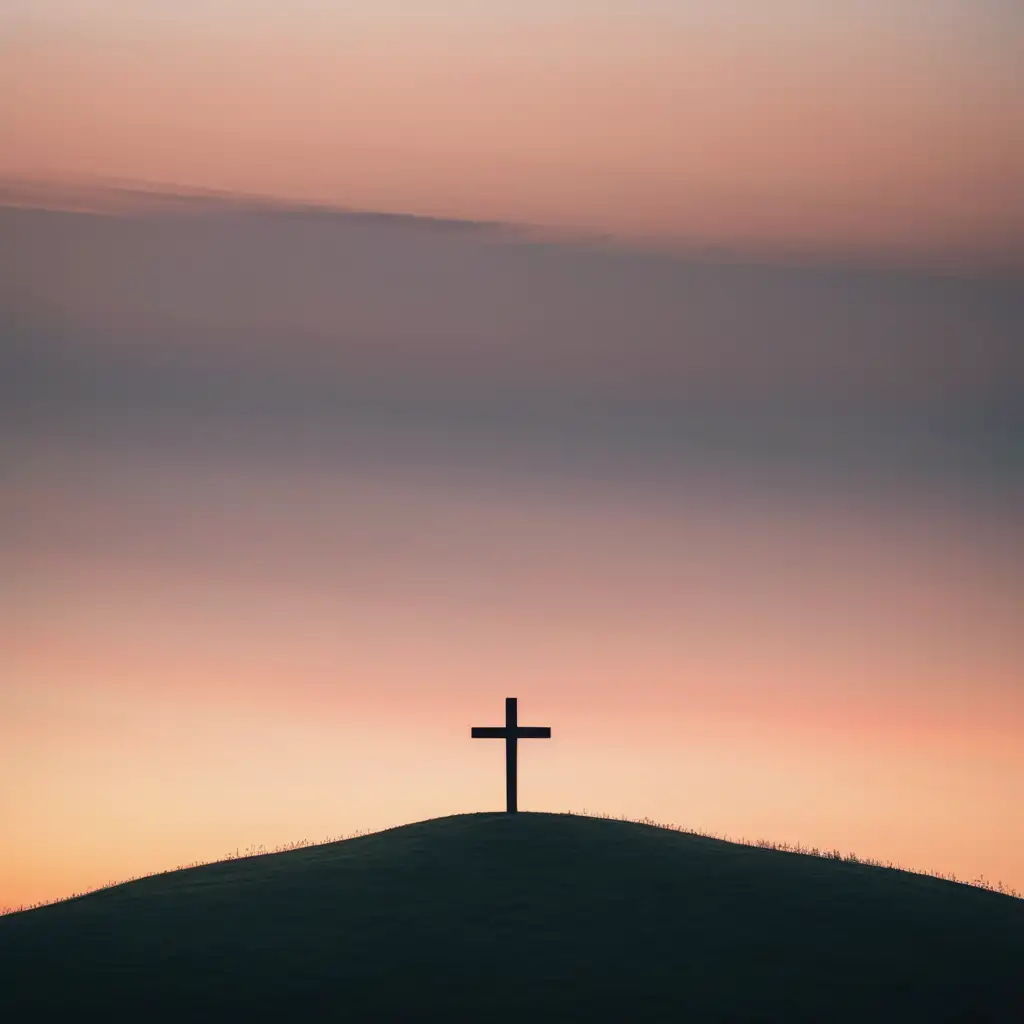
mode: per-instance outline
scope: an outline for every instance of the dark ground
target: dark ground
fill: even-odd
[[[890,870],[738,845],[633,823],[560,815],[466,815],[433,820],[343,842],[179,871],[123,885],[64,903],[0,918],[0,1019],[29,1021],[57,1008],[79,1016],[98,1009],[106,1019],[271,1019],[539,1021],[585,1020],[1024,1021],[1024,901],[955,883]]]

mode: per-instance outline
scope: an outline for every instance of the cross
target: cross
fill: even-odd
[[[497,738],[504,739],[506,743],[506,783],[507,813],[512,814],[517,813],[517,741],[522,738],[551,738],[551,727],[523,727],[518,725],[517,712],[517,697],[507,697],[505,704],[505,727],[471,727],[471,738]]]

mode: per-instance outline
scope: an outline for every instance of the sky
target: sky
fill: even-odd
[[[1020,73],[1024,18],[1016,2],[545,3],[136,3],[9,0],[0,7],[0,909],[231,853],[504,805],[501,744],[470,740],[470,726],[500,724],[505,696],[518,696],[522,723],[552,727],[552,739],[521,745],[520,807],[648,817],[725,835],[805,844],[1024,888],[1024,744],[1023,350],[1024,144]]]
[[[500,723],[504,696],[518,696],[523,724],[550,725],[553,739],[523,743],[520,807],[644,816],[725,834],[842,849],[912,867],[1024,886],[1022,636],[1021,292],[1016,281],[867,268],[707,261],[615,245],[544,239],[492,226],[213,201],[135,200],[128,211],[0,207],[2,306],[0,686],[0,905],[16,906],[234,851],[503,806],[501,745],[469,740],[470,726]]]
[[[365,209],[534,223],[708,246],[851,252],[936,262],[1020,262],[1024,217],[1024,15],[1014,0],[812,0],[604,3],[506,3],[429,0],[359,4],[305,0],[287,5],[226,0],[159,5],[119,0],[7,0],[0,15],[0,174],[64,178],[85,175],[267,194]]]

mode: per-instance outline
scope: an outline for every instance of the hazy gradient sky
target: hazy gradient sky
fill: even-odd
[[[733,834],[817,845],[1024,887],[1024,547],[1019,543],[1024,499],[1024,7],[1016,0],[722,0],[715,2],[323,2],[4,0],[0,5],[0,908],[232,851],[502,805],[501,748],[469,740],[469,726],[498,723],[506,695],[518,695],[524,723],[552,726],[553,740],[528,744],[521,757],[521,806],[643,815]],[[278,197],[278,205],[40,186],[64,179],[130,181]],[[350,214],[296,204],[308,200],[345,208],[568,227],[571,233],[511,231],[501,225]]]
[[[0,174],[61,176],[91,174],[330,201],[351,207],[558,224],[716,244],[874,251],[938,260],[1020,259],[1024,227],[1024,8],[1014,0],[726,0],[714,3],[469,2],[273,3],[7,0],[0,14]]]
[[[505,695],[519,696],[524,723],[552,726],[553,740],[523,745],[520,794],[524,809],[619,812],[755,838],[802,842],[1024,887],[1024,632],[1024,550],[1019,539],[1024,496],[1024,295],[1017,281],[849,268],[698,262],[617,247],[565,244],[466,225],[215,203],[160,203],[135,196],[131,210],[104,214],[0,207],[0,907],[49,897],[235,850],[502,806],[501,746],[469,740],[469,726],[499,722]]]

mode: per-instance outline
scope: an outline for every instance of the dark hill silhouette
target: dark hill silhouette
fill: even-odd
[[[443,1020],[825,1020],[1024,1021],[1024,901],[932,877],[739,845],[635,823],[562,815],[524,813],[463,815],[427,821],[343,842],[178,871],[117,886],[70,901],[0,918],[0,1016],[14,1004],[22,1013],[57,1007],[80,1014],[96,1006],[111,1020],[147,1011],[157,1017],[249,1019]]]

